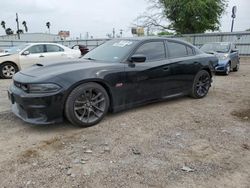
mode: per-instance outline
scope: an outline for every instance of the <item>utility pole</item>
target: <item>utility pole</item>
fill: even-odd
[[[113,38],[115,38],[115,28],[113,28]]]
[[[17,14],[16,12],[16,17],[17,27],[17,31],[18,39],[20,39],[19,26],[19,25],[18,12]]]
[[[232,16],[231,14],[232,19],[231,30],[231,32],[233,32],[234,24],[234,19],[236,18],[236,14],[237,8],[236,6],[233,6],[232,11]]]

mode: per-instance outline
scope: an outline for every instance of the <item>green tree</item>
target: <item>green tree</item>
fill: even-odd
[[[174,33],[166,31],[162,31],[156,34],[159,36],[163,36],[170,35],[174,35]]]
[[[172,30],[179,34],[198,33],[202,33],[208,30],[214,31],[219,29],[221,16],[224,12],[227,6],[227,0],[150,0],[151,5],[149,10],[153,10],[154,14],[149,14],[148,11],[142,15],[138,17],[136,21],[145,27],[151,26],[157,27],[162,30]],[[165,22],[162,25],[162,20]],[[158,10],[158,12],[154,12]]]
[[[163,7],[166,17],[170,22],[169,28],[173,29],[178,33],[202,33],[208,30],[214,31],[219,29],[220,23],[220,18],[225,9],[227,5],[227,0],[159,0],[159,2]]]

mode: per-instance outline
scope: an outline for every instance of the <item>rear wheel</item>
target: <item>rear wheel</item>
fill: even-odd
[[[86,83],[81,85],[77,87],[71,92],[66,101],[65,109],[65,113],[68,120],[73,124],[81,127],[85,127],[94,125],[101,121],[107,112],[109,107],[109,97],[105,89],[100,85],[96,83]]]
[[[206,96],[208,92],[211,85],[211,77],[207,70],[200,70],[195,77],[193,84],[191,93],[191,97],[196,98],[202,98]]]
[[[1,65],[0,66],[0,77],[6,79],[11,79],[18,70],[17,66],[15,64],[11,63],[5,63]]]

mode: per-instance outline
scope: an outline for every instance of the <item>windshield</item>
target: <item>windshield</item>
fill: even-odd
[[[88,53],[83,57],[85,59],[101,61],[118,62],[125,58],[126,55],[135,47],[138,42],[139,41],[133,40],[127,40],[123,39],[125,40],[112,40],[105,43],[99,46]]]
[[[230,44],[228,43],[210,43],[203,45],[201,48],[202,51],[207,52],[214,51],[220,53],[224,53],[228,52],[230,48]]]
[[[30,45],[28,44],[22,44],[22,45],[11,47],[12,48],[8,49],[8,53],[15,54],[13,53],[17,53],[21,51],[28,46]]]

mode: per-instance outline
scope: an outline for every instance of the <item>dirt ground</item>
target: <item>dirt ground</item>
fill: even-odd
[[[232,73],[228,76],[215,76],[213,85],[207,97],[200,100],[196,100],[185,97],[152,104],[115,114],[109,114],[102,122],[95,126],[82,129],[76,128],[67,123],[45,126],[37,126],[24,123],[11,113],[6,93],[6,89],[11,82],[10,80],[0,80],[0,175],[0,187],[88,187],[92,188],[103,187],[160,187],[164,188],[169,187],[179,188],[184,187],[225,187],[250,188],[250,59],[242,59],[240,71]]]

